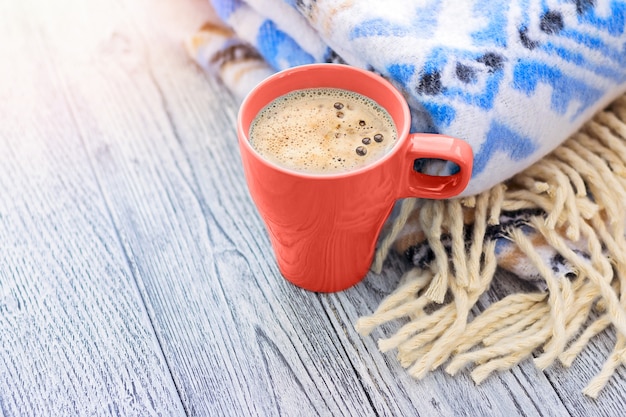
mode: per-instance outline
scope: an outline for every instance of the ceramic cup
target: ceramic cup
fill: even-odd
[[[459,194],[466,187],[471,175],[473,157],[471,148],[465,141],[441,135],[410,133],[410,112],[404,97],[385,79],[371,72],[340,64],[313,64],[291,68],[275,74],[262,82],[244,98],[238,116],[237,127],[239,144],[243,166],[250,194],[266,226],[281,274],[290,282],[304,289],[317,292],[335,292],[351,287],[363,279],[371,266],[379,233],[397,200],[406,197],[420,197],[432,199],[448,198]],[[398,136],[395,144],[389,153],[372,164],[359,169],[343,173],[318,175],[293,171],[271,163],[254,150],[249,141],[250,125],[261,110],[273,100],[295,90],[309,88],[338,88],[355,92],[370,98],[387,110],[396,125]],[[430,158],[451,161],[459,167],[458,173],[447,176],[430,176],[414,170],[414,160]]]

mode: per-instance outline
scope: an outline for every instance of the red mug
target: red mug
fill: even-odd
[[[371,72],[340,64],[311,64],[287,69],[277,73],[264,80],[249,93],[241,105],[237,123],[238,138],[244,171],[250,194],[266,226],[281,274],[290,282],[304,289],[317,292],[334,292],[349,288],[362,280],[371,266],[379,233],[397,200],[408,197],[439,199],[456,196],[464,190],[471,176],[473,157],[471,148],[465,141],[438,134],[409,133],[410,113],[406,100],[387,80]],[[359,93],[375,101],[389,113],[395,123],[398,135],[393,148],[383,157],[370,165],[348,172],[318,175],[290,170],[270,162],[253,149],[249,141],[249,132],[251,124],[260,111],[273,100],[292,91],[310,88],[337,88]],[[430,158],[451,161],[460,168],[455,174],[446,176],[430,176],[414,170],[414,160]]]

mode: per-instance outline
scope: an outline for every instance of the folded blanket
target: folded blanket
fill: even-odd
[[[211,0],[216,12],[236,33],[239,38],[253,46],[274,70],[315,62],[342,62],[377,72],[392,81],[405,95],[413,112],[413,131],[441,133],[460,138],[471,144],[475,154],[474,173],[465,195],[477,194],[523,170],[555,148],[602,108],[626,90],[626,58],[624,26],[626,7],[624,1],[544,0],[477,0],[460,2],[452,0],[359,0]]]
[[[542,348],[535,364],[544,369],[557,359],[568,366],[592,337],[612,325],[617,331],[617,341],[603,369],[584,391],[595,398],[618,365],[626,361],[626,238],[626,96],[621,97],[626,90],[626,1],[611,0],[389,0],[211,0],[222,22],[206,24],[189,42],[189,51],[200,65],[219,76],[235,95],[242,97],[261,80],[279,69],[315,62],[340,62],[374,71],[391,81],[406,97],[412,111],[414,131],[442,133],[470,142],[475,154],[473,176],[463,198],[447,201],[404,200],[392,216],[382,237],[372,270],[379,271],[390,249],[404,254],[415,266],[372,316],[360,319],[356,327],[365,335],[382,323],[398,319],[408,319],[395,335],[379,341],[381,350],[398,349],[400,362],[417,378],[448,361],[447,372],[454,373],[471,362],[478,365],[471,374],[478,383],[493,371],[510,367]],[[528,289],[504,296],[477,317],[471,317],[479,297],[489,289],[496,267],[507,269],[533,285]]]

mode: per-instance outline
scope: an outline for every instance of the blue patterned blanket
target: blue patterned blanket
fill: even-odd
[[[240,59],[242,44],[251,45],[257,50],[242,54],[248,58],[258,52],[272,71],[315,62],[340,62],[377,72],[391,81],[404,93],[412,109],[414,131],[441,133],[460,138],[471,144],[475,154],[473,177],[464,195],[477,194],[521,171],[554,149],[595,113],[626,90],[626,2],[617,0],[404,0],[211,0],[216,13],[233,30],[238,41],[228,38],[220,46],[222,54],[201,62],[210,65],[238,57],[224,51],[234,52],[233,42],[238,42]],[[208,52],[200,48],[194,53],[206,57]],[[259,71],[257,77],[267,76],[268,71]],[[248,80],[248,86],[259,80]],[[247,87],[239,87],[243,94]]]

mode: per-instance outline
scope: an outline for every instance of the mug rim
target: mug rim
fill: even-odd
[[[237,120],[238,142],[252,155],[263,164],[277,171],[296,177],[319,180],[329,180],[359,175],[377,168],[401,151],[404,143],[408,140],[411,116],[408,104],[399,90],[383,77],[373,72],[345,64],[325,63],[316,63],[296,66],[279,71],[264,79],[249,92],[240,105]],[[374,101],[389,114],[394,123],[397,133],[396,142],[383,157],[363,167],[342,172],[332,173],[315,173],[300,171],[284,167],[269,160],[258,152],[250,143],[249,131],[252,120],[272,101],[291,92],[311,88],[335,88],[347,90],[365,96]],[[304,86],[287,92],[274,95],[272,99],[263,104],[245,127],[243,117],[246,109],[255,97],[278,80],[290,76],[295,73],[315,71],[320,69],[355,72],[383,86],[393,97],[402,110],[400,114],[392,114],[387,105],[382,104],[367,94],[344,87],[332,87],[322,84],[315,86]],[[401,127],[397,122],[398,118],[403,122]]]

